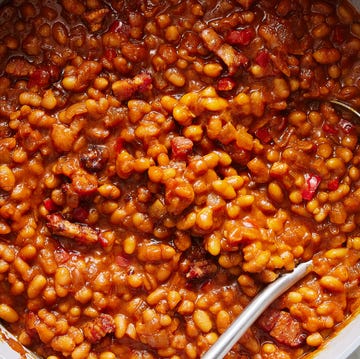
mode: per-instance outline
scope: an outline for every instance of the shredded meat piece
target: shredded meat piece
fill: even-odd
[[[98,242],[99,238],[99,232],[85,224],[73,223],[69,221],[64,219],[60,214],[51,214],[46,217],[48,221],[47,225],[50,230],[53,234],[59,235],[64,237],[74,239],[80,242],[89,244]]]

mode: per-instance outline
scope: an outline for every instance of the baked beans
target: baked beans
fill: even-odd
[[[359,309],[360,207],[360,167],[359,126],[349,114],[339,112],[329,101],[333,97],[360,108],[360,16],[346,1],[314,0],[171,0],[165,1],[121,0],[18,0],[5,2],[0,8],[0,321],[26,346],[45,359],[200,358],[262,288],[299,263],[314,258],[314,271],[272,304],[225,358],[254,359],[300,358],[321,346],[337,329],[339,325]]]

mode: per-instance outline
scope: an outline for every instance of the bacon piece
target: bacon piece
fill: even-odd
[[[50,230],[53,234],[76,240],[82,243],[90,244],[98,242],[99,238],[99,234],[98,231],[84,224],[74,223],[64,219],[60,214],[51,214],[46,216],[47,220],[48,220],[47,225]]]
[[[211,278],[217,271],[217,265],[209,258],[207,258],[207,253],[203,247],[193,246],[186,254],[184,258],[184,262],[186,270],[185,276],[187,280],[191,281],[205,281]]]
[[[305,342],[307,334],[302,328],[300,322],[291,316],[289,312],[272,309],[268,309],[260,318],[258,322],[261,328],[266,331],[275,339],[280,343],[284,344],[291,347],[297,347],[301,345]]]
[[[246,56],[239,52],[234,49],[230,44],[224,43],[222,38],[218,35],[216,31],[210,28],[207,28],[202,31],[200,35],[205,44],[208,49],[216,54],[227,66],[230,74],[234,74],[240,66],[246,66],[249,60]]]
[[[100,145],[90,144],[85,151],[80,154],[80,161],[82,165],[87,171],[92,172],[97,172],[103,170],[109,158],[109,150],[105,147]]]
[[[193,146],[193,142],[189,139],[182,136],[176,136],[178,137],[174,137],[171,141],[171,146],[173,157],[180,160],[185,160],[187,156],[192,150]]]
[[[111,315],[102,313],[96,318],[92,322],[88,322],[84,325],[83,330],[85,338],[91,343],[95,343],[99,341],[108,334],[115,332],[115,325],[113,317]]]

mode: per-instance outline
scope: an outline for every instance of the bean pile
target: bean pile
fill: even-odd
[[[0,321],[26,346],[45,359],[111,359],[200,358],[262,288],[303,261],[314,258],[314,271],[273,304],[227,355],[227,359],[278,359],[299,358],[321,346],[343,321],[360,308],[360,148],[358,142],[360,128],[350,116],[333,107],[329,100],[334,97],[360,108],[360,16],[346,1],[298,0],[11,0],[0,7]]]

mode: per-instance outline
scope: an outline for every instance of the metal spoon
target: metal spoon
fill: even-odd
[[[230,351],[233,346],[245,333],[249,328],[259,317],[268,306],[276,299],[311,271],[312,264],[312,260],[300,264],[291,272],[284,274],[260,292],[250,303],[204,355],[203,354],[202,359],[221,359]],[[338,100],[330,100],[330,102],[352,112],[360,119],[360,113],[348,104]]]

